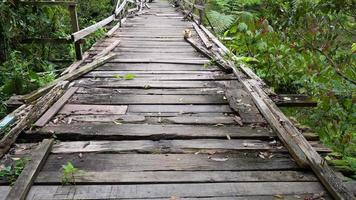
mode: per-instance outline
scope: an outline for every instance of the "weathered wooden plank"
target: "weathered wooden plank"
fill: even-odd
[[[185,73],[181,74],[174,74],[170,73],[172,74],[135,74],[135,79],[153,80],[157,80],[166,81],[166,80],[173,81],[180,81],[185,80],[198,81],[198,80],[202,81],[217,80],[217,81],[222,80],[236,80],[238,79],[234,76],[230,74],[221,74],[215,73],[207,74],[189,74]],[[120,79],[120,77],[124,77],[123,76],[128,73],[123,73],[119,74],[112,71],[105,71],[101,72],[92,72],[85,75],[82,77],[89,78],[115,78]]]
[[[112,122],[116,121],[122,123],[134,123],[145,122],[146,119],[144,115],[129,115],[111,114],[113,115],[105,114],[99,114],[94,115],[90,114],[80,115],[69,115],[65,114],[63,119],[63,123],[67,123],[72,122],[70,123],[83,122]],[[63,116],[59,116],[60,119]],[[61,123],[60,121],[57,123]]]
[[[125,172],[129,171],[133,172],[150,171],[217,171],[239,171],[272,170],[291,170],[298,169],[298,167],[288,155],[277,153],[276,152],[272,158],[266,159],[261,158],[254,153],[220,154],[208,155],[210,154],[109,154],[83,153],[81,158],[76,154],[51,154],[42,170],[43,172],[48,171],[53,171],[58,172],[61,167],[70,161],[78,168],[88,172],[92,171],[121,172]]]
[[[34,151],[31,156],[31,160],[28,162],[23,170],[12,187],[6,198],[8,200],[24,200],[26,197],[37,175],[41,169],[45,162],[51,150],[52,145],[53,143],[53,139],[48,139],[50,140],[44,139],[46,140],[43,140],[39,147],[35,150]]]
[[[192,104],[199,105],[208,105],[225,104],[229,103],[223,98],[223,95],[216,94],[214,95],[140,95],[136,94],[132,95],[128,94],[116,95],[110,94],[106,95],[102,94],[101,95],[91,94],[75,94],[69,101],[69,103],[74,104],[93,104],[93,105],[97,104],[102,105],[102,104],[111,105],[119,105],[123,104],[128,105],[156,105],[158,104],[163,105],[167,104],[182,105]]]
[[[95,124],[89,123],[84,123],[80,124],[67,124],[49,125],[34,131],[29,131],[26,137],[46,137],[55,134],[59,138],[78,138],[97,139],[102,140],[115,138],[116,139],[136,139],[140,138],[145,139],[154,139],[158,138],[163,139],[205,138],[224,138],[231,137],[229,138],[254,139],[269,139],[276,137],[275,133],[264,128],[256,128],[233,126],[229,125],[221,126],[184,125],[156,124],[126,124],[104,123]]]
[[[93,57],[93,59],[96,59],[102,57],[106,55],[111,51],[118,45],[119,45],[120,41],[121,40],[116,40],[114,41],[104,49],[98,53],[98,54]]]
[[[115,15],[112,15],[92,25],[81,30],[71,34],[72,40],[75,42],[81,39],[94,32],[100,28],[106,25],[115,19]]]
[[[196,64],[203,65],[208,63],[209,61],[209,60],[201,58],[192,59],[190,58],[184,59],[180,58],[179,60],[174,60],[173,56],[169,58],[161,57],[150,59],[152,58],[142,58],[144,59],[137,58],[133,58],[133,59],[129,58],[123,59],[119,58],[115,58],[109,62],[112,63],[158,63],[177,64]]]
[[[169,199],[175,196],[182,198],[187,197],[212,197],[221,196],[225,197],[238,196],[248,198],[249,196],[262,195],[268,195],[272,196],[277,194],[282,195],[290,194],[292,195],[317,194],[325,192],[322,186],[316,182],[268,182],[256,183],[252,182],[250,183],[225,183],[173,184],[155,184],[133,185],[107,185],[57,186],[34,186],[29,195],[29,198],[34,200],[45,199],[58,199],[59,197],[63,200],[76,199],[122,199],[135,198],[140,199],[163,198]]]
[[[235,81],[236,82],[227,82],[225,90],[225,94],[228,101],[232,109],[236,111],[242,119],[243,124],[244,123],[266,123],[265,119],[263,117],[254,103],[251,97],[246,91],[242,89],[243,87],[239,82]]]
[[[59,114],[80,114],[84,115],[91,114],[125,114],[127,110],[128,107],[126,106],[122,106],[102,105],[86,105],[70,104],[66,104],[59,112]]]
[[[315,101],[310,97],[305,95],[291,94],[280,94],[277,96],[271,97],[271,98],[278,106],[291,107],[313,107],[317,106],[317,102]]]
[[[117,184],[120,183],[169,183],[177,183],[182,182],[186,183],[227,182],[301,182],[314,182],[318,180],[312,173],[293,171],[215,171],[196,171],[192,172],[186,171],[173,171],[141,172],[108,172],[102,171],[100,172],[87,172],[82,175],[76,175],[75,177],[77,185],[83,183],[95,183],[97,184],[102,183],[106,184],[113,183]],[[52,172],[44,171],[39,174],[36,180],[36,184],[61,184],[61,174],[58,172]]]
[[[93,87],[95,88],[79,88],[76,93],[79,94],[91,94],[102,95],[100,94],[107,95],[111,94],[116,95],[130,94],[149,95],[198,95],[219,94],[223,94],[224,92],[222,89],[218,88],[206,88],[178,89],[133,89],[135,90],[129,89],[119,89],[101,88],[97,88]]]
[[[50,108],[36,121],[34,125],[37,126],[41,127],[45,125],[48,121],[50,121],[53,116],[61,109],[71,96],[75,93],[78,88],[76,87],[72,87],[70,88],[69,88],[57,102],[53,104],[51,108]]]
[[[117,70],[126,71],[130,71],[134,70],[141,71],[182,71],[180,70],[189,71],[214,71],[218,70],[218,68],[213,66],[209,67],[204,67],[204,65],[202,64],[195,65],[195,64],[179,64],[151,63],[107,63],[102,66],[101,66],[93,70],[108,71],[113,71]]]
[[[54,88],[50,90],[51,91],[39,99],[32,105],[27,106],[25,109],[24,114],[15,126],[1,139],[0,144],[0,158],[9,150],[11,146],[16,140],[20,133],[31,126],[55,101],[59,98],[60,98],[63,93],[65,88],[68,84],[68,82],[59,82]]]
[[[213,48],[212,47],[213,45],[212,44],[200,28],[196,23],[192,23],[193,26],[195,30],[204,44],[207,49]]]
[[[130,152],[135,153],[135,152],[142,153],[209,153],[232,153],[242,151],[249,151],[253,150],[258,152],[262,151],[277,152],[287,152],[280,142],[272,141],[273,142],[257,140],[238,140],[234,139],[230,140],[222,139],[196,139],[194,140],[165,140],[155,141],[145,140],[123,141],[86,141],[64,142],[56,143],[53,148],[52,153],[89,153],[93,152],[100,153],[126,153]],[[330,149],[324,147],[318,142],[309,142],[318,152],[330,152]]]
[[[147,81],[134,79],[132,80],[122,80],[115,78],[100,78],[94,79],[86,78],[82,78],[75,81],[76,86],[86,87],[90,86],[104,88],[130,88],[153,89],[174,89],[197,88],[215,88],[223,85],[225,81]]]
[[[112,138],[158,138],[162,139],[169,138],[227,138],[227,134],[232,138],[264,138],[264,139],[277,136],[275,134],[267,129],[261,128],[256,128],[232,126],[210,126],[188,125],[163,125],[141,124],[125,124],[117,125],[113,123],[104,123],[96,124],[84,123],[82,124],[65,124],[45,126],[37,131],[29,132],[31,133],[26,135],[29,137],[39,135],[44,135],[43,136],[55,134],[59,138],[71,137],[75,138],[75,137],[103,139]]]
[[[152,112],[163,113],[178,113],[182,114],[187,113],[185,114],[192,113],[190,114],[199,113],[230,113],[234,112],[229,108],[231,107],[224,105],[130,105],[128,109],[128,112],[135,113],[148,113]]]

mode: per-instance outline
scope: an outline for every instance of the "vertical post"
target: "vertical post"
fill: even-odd
[[[203,22],[204,17],[205,13],[204,0],[198,0],[198,5],[203,7],[203,9],[198,9],[199,15],[200,20],[199,18],[199,24],[202,24]]]
[[[69,9],[71,21],[72,31],[73,33],[78,31],[80,30],[78,20],[77,14],[76,5],[69,5]],[[74,43],[76,55],[76,59],[78,60],[83,60],[81,47],[80,42],[81,42],[80,40],[75,42]]]

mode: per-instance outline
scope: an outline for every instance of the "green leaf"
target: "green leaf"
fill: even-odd
[[[246,23],[242,22],[240,23],[239,23],[237,28],[238,28],[239,31],[243,32],[249,29],[248,28],[248,27]]]
[[[131,74],[125,74],[124,77],[125,80],[131,80],[137,77],[135,76],[137,75]]]

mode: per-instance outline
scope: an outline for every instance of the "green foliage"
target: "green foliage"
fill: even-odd
[[[71,162],[67,162],[67,164],[62,166],[62,172],[61,179],[62,185],[74,184],[74,186],[76,182],[75,179],[76,176],[82,174],[83,172],[84,171],[77,169],[79,168],[74,167],[74,166]]]
[[[278,93],[299,93],[311,95],[318,103],[318,107],[311,109],[285,109],[286,113],[297,118],[301,123],[309,126],[320,135],[323,142],[331,147],[342,155],[341,159],[356,171],[355,163],[356,149],[356,107],[355,103],[356,57],[355,33],[356,24],[352,0],[296,0],[290,1],[276,0],[244,1],[216,0],[211,3],[209,12],[218,12],[234,16],[236,20],[233,24],[226,22],[226,31],[219,36],[233,38],[225,43],[238,58],[234,61],[241,63],[246,63]]]
[[[27,160],[23,158],[17,160],[11,165],[7,166],[3,169],[0,172],[0,178],[4,178],[12,185],[14,184],[18,177],[21,173],[25,166],[27,162]]]
[[[59,6],[37,6],[11,3],[14,1],[0,2],[0,98],[1,102],[6,101],[12,94],[25,94],[51,81],[68,63],[59,63],[53,61],[60,60],[73,60],[75,56],[74,48],[72,44],[54,44],[46,43],[45,44],[33,43],[25,44],[21,41],[27,38],[63,38],[68,36],[71,32],[71,27],[69,13],[67,7]],[[85,28],[111,15],[116,1],[112,0],[78,0],[78,15],[80,28]],[[86,38],[83,47],[84,51],[90,47],[98,39],[104,36],[106,29],[100,29]],[[2,103],[0,106],[0,118],[4,117],[7,111]]]

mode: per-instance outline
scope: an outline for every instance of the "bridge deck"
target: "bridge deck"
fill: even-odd
[[[322,194],[324,199],[330,197],[311,171],[300,169],[293,160],[263,118],[247,93],[233,75],[226,74],[215,66],[205,66],[210,61],[198,53],[183,39],[183,30],[190,29],[194,33],[191,22],[182,21],[183,15],[177,12],[165,1],[156,1],[146,13],[127,20],[124,26],[90,52],[94,54],[108,46],[115,40],[120,40],[119,46],[113,50],[117,57],[74,81],[74,86],[78,88],[55,117],[43,127],[26,133],[23,139],[36,139],[50,137],[54,132],[59,142],[55,144],[49,157],[29,193],[27,199],[179,199],[221,200],[240,199],[271,199],[287,197],[291,199],[302,199]],[[84,172],[75,178],[75,186],[61,186],[61,169],[68,161]],[[317,136],[305,135],[319,152],[328,151],[317,142]],[[134,74],[135,78],[128,80],[124,79],[125,74]],[[3,195],[8,191],[8,187],[2,186]]]

